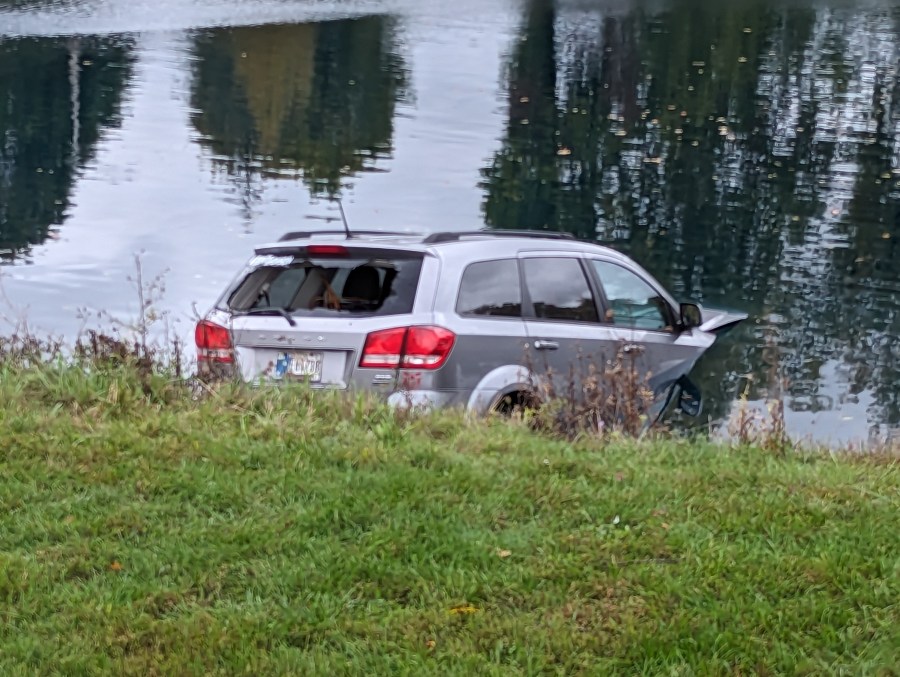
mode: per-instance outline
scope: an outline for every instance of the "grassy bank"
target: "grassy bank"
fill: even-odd
[[[685,441],[573,443],[543,439],[520,426],[467,421],[452,414],[402,420],[375,404],[291,391],[224,391],[198,400],[159,377],[144,381],[127,368],[92,374],[45,368],[0,369],[0,674],[537,674],[895,674],[900,640],[900,464],[888,457],[852,458],[723,447]]]

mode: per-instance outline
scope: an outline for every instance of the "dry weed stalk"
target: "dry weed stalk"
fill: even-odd
[[[584,434],[604,436],[619,434],[631,437],[639,437],[648,429],[651,422],[649,416],[655,397],[649,382],[649,373],[641,373],[638,367],[639,350],[626,351],[621,346],[613,359],[593,358],[580,352],[563,380],[545,363],[542,372],[536,372],[528,354],[526,358],[526,365],[532,373],[539,373],[535,395],[541,406],[533,415],[535,424],[539,427],[568,438],[573,438]]]
[[[749,378],[738,400],[737,410],[730,420],[728,427],[728,434],[734,442],[740,445],[757,446],[767,451],[780,455],[792,448],[793,444],[787,433],[783,398],[779,396],[767,400],[764,410],[754,409],[750,406],[749,399],[750,381]]]
[[[24,323],[15,327],[9,336],[0,336],[0,366],[8,366],[18,368],[27,368],[55,361],[63,355],[63,345],[61,340],[52,337],[40,338],[34,335]]]
[[[171,332],[167,312],[158,310],[158,306],[164,292],[164,272],[149,280],[144,279],[140,253],[134,256],[136,273],[126,279],[135,286],[138,302],[138,314],[133,320],[120,320],[104,310],[93,312],[81,309],[76,316],[83,322],[72,347],[67,348],[61,339],[50,337],[41,337],[32,330],[24,319],[17,319],[9,336],[0,336],[0,366],[18,369],[58,364],[76,366],[89,370],[129,367],[135,369],[142,382],[149,388],[149,380],[153,375],[166,374],[180,380],[184,372],[183,343],[179,337]],[[92,321],[107,328],[84,329]],[[153,339],[160,334],[157,324],[162,324],[162,339]]]

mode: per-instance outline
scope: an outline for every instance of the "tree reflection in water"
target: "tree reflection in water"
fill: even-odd
[[[0,260],[18,256],[30,246],[44,241],[55,227],[63,223],[77,171],[89,161],[104,130],[121,125],[120,109],[123,93],[131,77],[133,62],[133,44],[129,38],[101,38],[88,36],[69,39],[22,39],[0,40],[0,196]]]
[[[739,307],[756,319],[738,330],[737,338],[715,348],[697,373],[720,418],[743,384],[740,374],[753,374],[749,397],[775,395],[786,382],[789,407],[798,410],[833,406],[869,388],[874,396],[870,419],[900,426],[900,316],[894,295],[900,292],[897,243],[900,232],[900,88],[900,9],[793,8],[764,3],[725,3],[696,12],[635,9],[618,12],[560,10],[552,0],[530,0],[508,63],[509,120],[502,146],[483,173],[485,221],[498,228],[553,228],[606,242],[633,255],[683,298]]]
[[[258,184],[262,177],[300,176],[313,194],[332,196],[340,192],[342,178],[373,168],[377,160],[391,155],[395,104],[405,96],[407,75],[395,44],[392,21],[379,15],[357,19],[308,24],[279,25],[209,30],[197,37],[195,77],[192,101],[195,110],[194,123],[216,155],[216,160],[242,187],[242,200],[247,210],[259,199]]]

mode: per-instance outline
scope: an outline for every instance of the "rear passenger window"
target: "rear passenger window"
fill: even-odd
[[[509,317],[521,317],[521,290],[517,262],[512,259],[471,263],[463,273],[456,309],[459,315],[469,315]]]
[[[576,258],[528,258],[524,260],[524,266],[526,286],[537,318],[552,320],[590,322],[598,322],[599,318],[595,302],[588,281],[580,263]]]

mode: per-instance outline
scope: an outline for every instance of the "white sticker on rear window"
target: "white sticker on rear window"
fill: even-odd
[[[288,256],[264,255],[258,255],[251,258],[248,265],[251,267],[286,267],[291,265],[294,261],[294,256]]]

